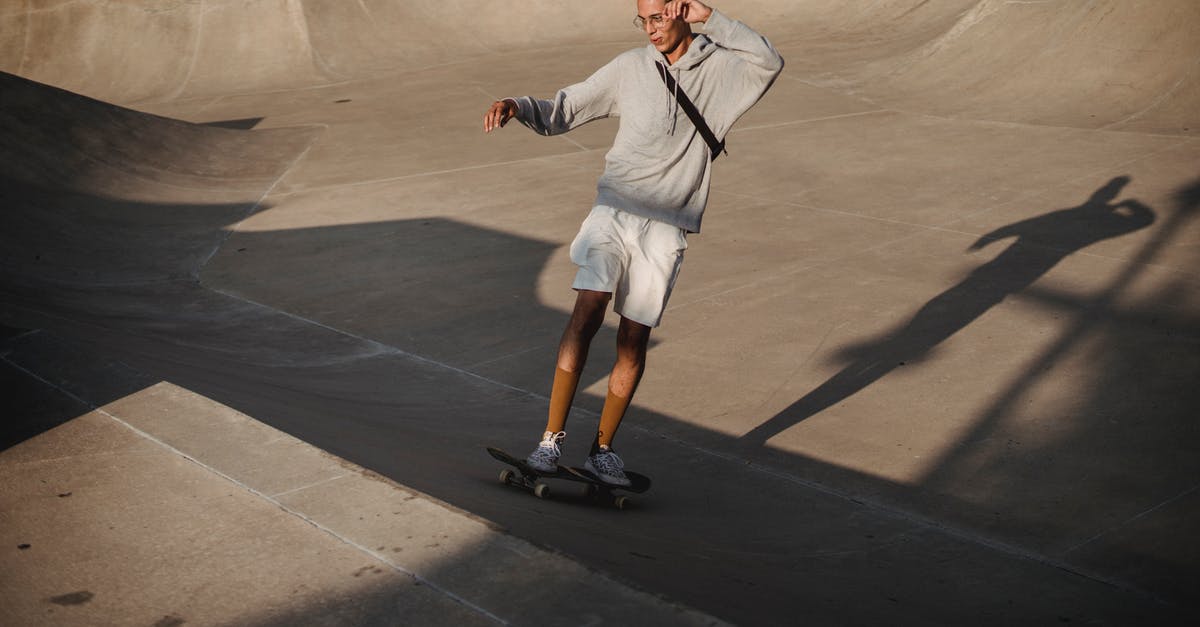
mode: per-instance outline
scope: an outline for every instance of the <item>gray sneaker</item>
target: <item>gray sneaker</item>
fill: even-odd
[[[565,438],[565,432],[561,431],[557,433],[547,431],[536,449],[526,458],[526,465],[539,472],[548,473],[554,473],[558,471],[558,460],[561,455],[560,445]]]
[[[594,474],[606,483],[622,486],[630,486],[631,482],[623,471],[623,461],[610,449],[602,449],[594,455],[589,456],[585,464],[585,469]]]

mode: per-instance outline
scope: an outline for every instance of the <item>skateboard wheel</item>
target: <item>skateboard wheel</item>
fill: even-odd
[[[622,510],[626,509],[630,502],[628,498],[624,496],[619,496],[614,499],[614,504],[617,509]]]
[[[549,495],[550,491],[549,485],[542,483],[537,483],[534,488],[534,494],[537,498],[541,499],[545,499]]]
[[[514,471],[510,469],[505,469],[500,472],[499,478],[501,482],[505,484],[510,484],[512,479],[514,475]]]
[[[592,484],[586,484],[583,491],[585,497],[589,498],[593,498],[598,494],[599,488]]]

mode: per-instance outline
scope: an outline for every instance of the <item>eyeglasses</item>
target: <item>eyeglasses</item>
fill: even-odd
[[[671,21],[663,16],[662,14],[655,14],[645,18],[639,15],[633,18],[633,24],[639,29],[644,30],[647,23],[650,23],[653,28],[658,29],[663,27]]]

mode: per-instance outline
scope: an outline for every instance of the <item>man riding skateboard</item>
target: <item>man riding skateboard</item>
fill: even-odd
[[[483,120],[485,133],[493,131],[514,118],[539,135],[561,134],[590,121],[611,116],[620,117],[619,128],[599,181],[596,201],[569,250],[572,261],[580,267],[572,285],[578,296],[560,343],[550,399],[549,417],[540,443],[525,463],[547,474],[556,470],[566,422],[593,339],[602,324],[610,300],[619,316],[616,362],[609,377],[607,398],[585,468],[610,484],[629,486],[622,461],[612,449],[612,441],[643,375],[650,330],[658,326],[681,265],[689,233],[699,233],[708,196],[711,165],[721,147],[713,138],[723,138],[735,121],[762,97],[783,68],[783,59],[764,37],[697,0],[636,0],[635,25],[647,35],[650,45],[622,53],[583,82],[563,88],[551,99],[508,98],[493,103]],[[693,34],[691,24],[705,23],[705,34]]]

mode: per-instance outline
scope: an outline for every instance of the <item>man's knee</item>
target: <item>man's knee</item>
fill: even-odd
[[[648,345],[652,327],[643,324],[624,317],[622,317],[617,336],[618,350],[624,353],[635,354],[644,354]]]
[[[602,308],[606,308],[612,297],[612,293],[591,290],[581,289],[577,291],[576,309],[594,310]]]
[[[602,321],[612,296],[611,293],[588,290],[578,290],[573,316],[578,323]]]
[[[611,295],[609,293],[586,290],[579,290],[574,309],[566,330],[570,334],[589,336],[597,331],[603,322]]]

